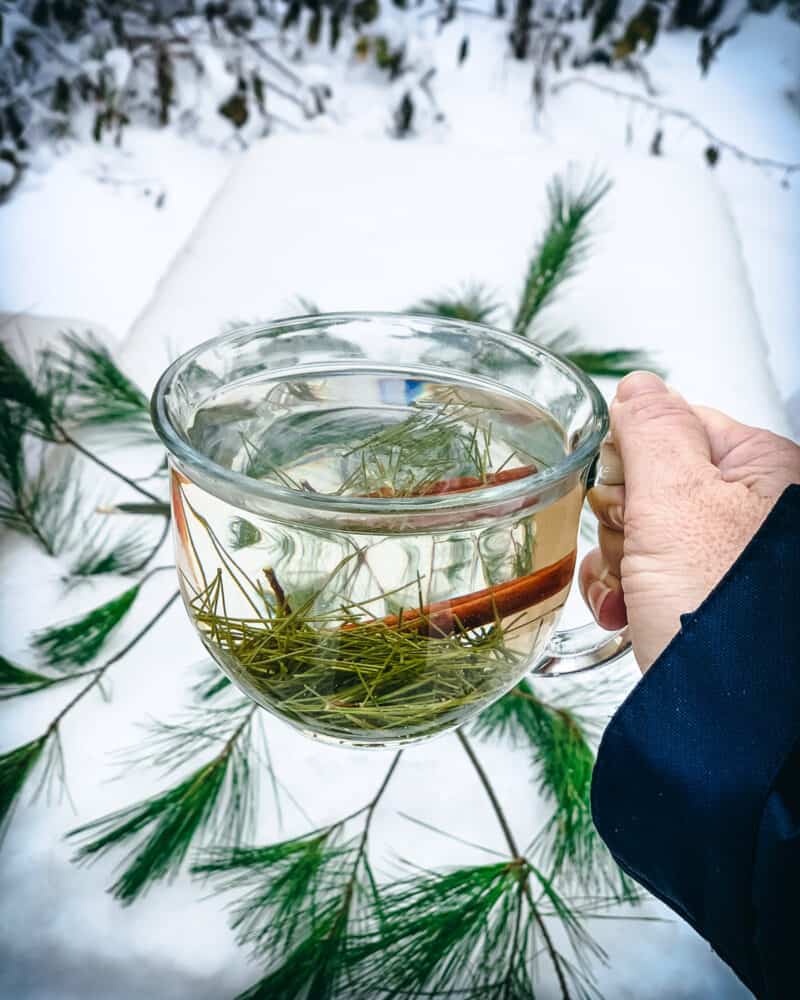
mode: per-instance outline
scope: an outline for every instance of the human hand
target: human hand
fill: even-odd
[[[590,503],[600,522],[599,545],[582,562],[579,577],[581,591],[599,625],[614,631],[628,623],[635,657],[644,673],[680,629],[680,615],[696,610],[739,556],[787,485],[800,482],[800,447],[778,435],[738,423],[716,410],[691,406],[653,373],[635,372],[621,381],[611,408],[611,434],[624,466],[625,486],[598,485],[589,494]]]

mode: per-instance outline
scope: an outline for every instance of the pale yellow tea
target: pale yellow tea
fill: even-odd
[[[578,485],[542,508],[536,495],[505,506],[500,488],[558,463],[568,447],[554,419],[522,398],[480,381],[339,370],[329,369],[284,380],[260,374],[225,388],[197,411],[187,435],[195,449],[226,468],[285,489],[288,503],[255,513],[213,496],[174,469],[172,483],[181,588],[189,613],[208,649],[228,675],[260,704],[309,734],[332,741],[365,746],[411,741],[455,727],[516,683],[544,649],[572,580],[582,488]],[[358,517],[326,522],[292,509],[291,497],[339,498],[367,504]],[[499,497],[488,510],[466,504],[462,517],[438,510],[436,499],[456,494],[469,498],[492,488]],[[403,517],[403,500],[431,497],[430,510]]]

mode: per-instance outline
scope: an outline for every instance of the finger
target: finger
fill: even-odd
[[[753,435],[755,429],[737,421],[718,410],[710,407],[695,405],[691,408],[702,423],[709,439],[711,458],[712,462],[717,466],[741,443]]]
[[[635,501],[639,495],[668,491],[685,482],[689,473],[693,479],[699,474],[717,474],[711,459],[711,448],[704,425],[683,397],[668,388],[658,376],[647,372],[635,372],[621,380],[611,410],[611,422],[614,441],[621,454],[625,471],[627,499]]]
[[[610,572],[599,549],[594,549],[583,559],[579,572],[579,586],[583,597],[598,624],[609,630],[618,630],[627,623],[627,615],[620,580]]]
[[[610,433],[603,442],[600,449],[596,481],[600,484],[609,485],[624,485],[624,470],[621,457]]]
[[[588,498],[591,509],[600,522],[608,527],[621,532],[624,527],[625,488],[621,485],[610,486],[606,485],[596,485],[588,494]]]
[[[621,579],[621,564],[623,556],[624,536],[622,532],[608,528],[604,525],[600,525],[598,532],[598,542],[607,570],[617,579]]]
[[[789,484],[800,482],[800,448],[789,439],[764,429],[752,427],[741,423],[714,409],[696,405],[693,409],[705,426],[710,439],[712,459],[719,469],[724,480],[730,482],[742,482],[762,497],[778,497]]]

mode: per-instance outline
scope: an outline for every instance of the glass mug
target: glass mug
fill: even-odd
[[[352,313],[304,317],[243,329],[207,342],[178,358],[161,377],[151,402],[154,424],[169,453],[176,562],[185,609],[204,644],[229,679],[260,705],[313,738],[345,746],[382,747],[415,742],[458,727],[508,691],[528,672],[551,677],[608,663],[628,649],[625,633],[607,634],[594,625],[557,632],[556,625],[574,575],[580,513],[609,423],[606,404],[593,382],[567,361],[523,339],[468,322],[407,315]]]

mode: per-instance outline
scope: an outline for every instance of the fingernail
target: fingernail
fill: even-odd
[[[597,621],[604,629],[615,630],[622,628],[627,622],[627,611],[622,591],[612,589],[608,595],[604,598],[600,607]]]
[[[587,599],[594,618],[599,623],[601,610],[606,598],[611,594],[611,590],[600,580],[594,580],[588,587],[586,593]]]
[[[624,530],[624,509],[622,505],[618,504],[612,504],[607,509],[607,518],[610,526],[620,531]]]
[[[648,371],[635,371],[624,377],[617,386],[616,397],[618,401],[623,402],[636,396],[654,392],[665,393],[669,391],[667,384],[658,376]]]

